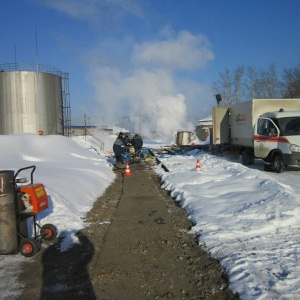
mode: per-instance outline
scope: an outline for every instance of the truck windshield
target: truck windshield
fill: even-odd
[[[277,120],[279,124],[280,131],[282,136],[287,136],[300,135],[300,117],[285,117],[287,118],[283,118],[277,119]]]

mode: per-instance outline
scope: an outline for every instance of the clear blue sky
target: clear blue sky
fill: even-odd
[[[52,66],[70,74],[69,78],[73,125],[83,124],[84,112],[88,117],[90,123],[99,123],[124,121],[128,117],[151,123],[150,118],[172,118],[175,106],[178,112],[185,109],[188,118],[193,123],[200,118],[204,118],[211,113],[211,107],[216,103],[211,89],[212,83],[218,80],[219,73],[228,67],[231,71],[240,65],[267,68],[274,62],[279,74],[283,67],[290,68],[300,64],[300,0],[294,0],[0,0],[0,63],[19,62],[36,62],[36,42],[35,27],[37,31],[38,57],[39,63]],[[158,115],[157,110],[165,110],[165,115]]]

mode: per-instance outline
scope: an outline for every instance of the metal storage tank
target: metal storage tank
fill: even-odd
[[[176,143],[178,146],[189,145],[191,141],[192,133],[193,132],[185,131],[178,131],[177,134],[176,139]]]
[[[69,135],[70,129],[70,111],[68,87],[68,75],[55,68],[43,65],[33,66],[35,65],[4,64],[6,65],[0,65],[0,134],[27,133],[33,133],[43,135],[56,134]]]

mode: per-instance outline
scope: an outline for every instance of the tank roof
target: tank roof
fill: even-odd
[[[61,77],[65,77],[67,73],[66,73],[55,67],[50,66],[42,64],[26,63],[8,63],[4,64],[0,64],[0,72],[16,72],[20,71],[37,72],[47,73],[57,75]]]

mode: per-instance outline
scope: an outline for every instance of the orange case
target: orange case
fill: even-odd
[[[47,195],[43,184],[31,184],[20,188],[20,191],[26,193],[30,195],[29,201],[30,203],[33,207],[33,214],[36,214],[48,208],[48,197]]]

